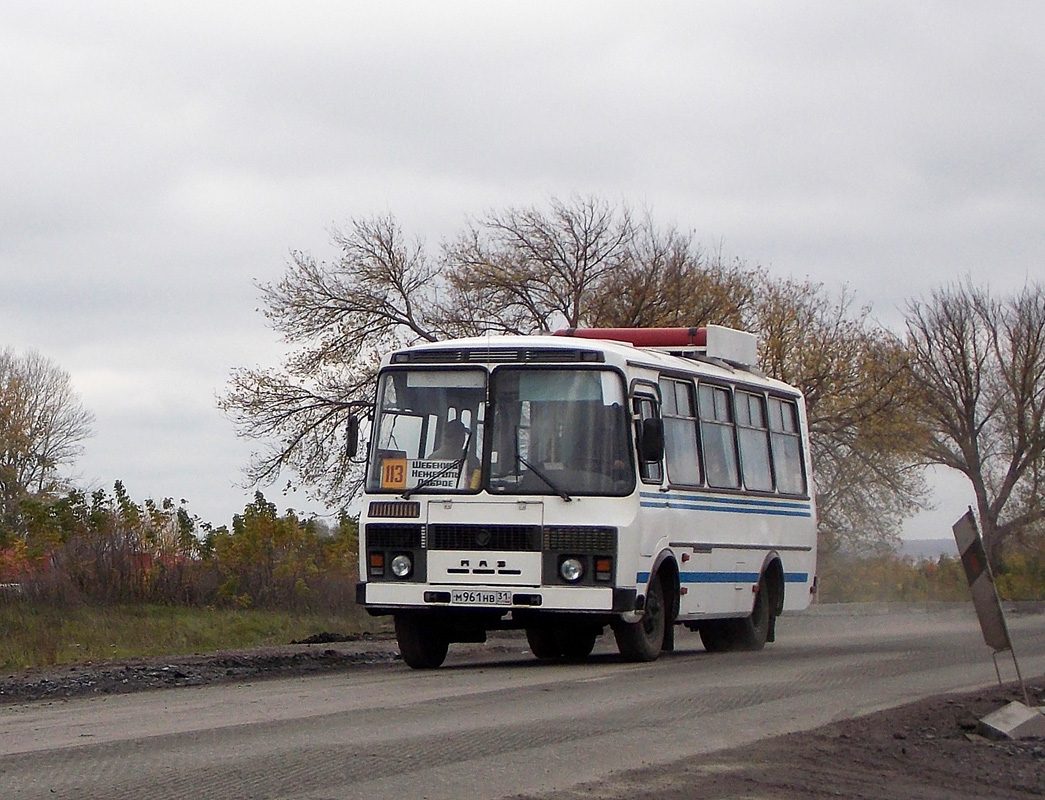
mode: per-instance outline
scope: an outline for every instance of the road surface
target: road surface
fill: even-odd
[[[707,654],[696,636],[680,629],[675,652],[647,665],[620,662],[607,634],[587,664],[540,664],[529,655],[523,638],[499,639],[484,647],[453,647],[446,665],[436,672],[415,672],[400,664],[368,666],[338,674],[0,707],[0,798],[149,798],[420,798],[456,800],[542,793],[636,767],[671,762],[897,705],[932,694],[962,690],[995,682],[995,670],[970,609],[861,611],[825,606],[810,614],[782,618],[778,624],[778,641],[759,653]],[[1037,612],[1009,618],[1024,675],[1045,674],[1045,616]],[[1013,678],[1011,659],[1000,657],[1003,679]]]

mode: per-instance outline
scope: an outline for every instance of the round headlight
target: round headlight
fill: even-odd
[[[412,569],[412,562],[409,556],[404,554],[394,556],[390,564],[391,573],[399,578],[405,578],[411,575]]]
[[[584,573],[584,567],[582,562],[578,558],[570,557],[565,559],[560,563],[559,572],[563,579],[571,583],[580,580]]]

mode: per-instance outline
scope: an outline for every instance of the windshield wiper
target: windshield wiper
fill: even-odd
[[[572,498],[569,494],[557,485],[540,469],[516,451],[516,457],[518,461],[528,468],[561,498],[566,502],[570,502]]]
[[[402,499],[408,500],[413,493],[432,484],[437,480],[445,476],[455,469],[460,470],[466,460],[465,456],[448,464],[443,468],[437,472],[429,476],[414,486],[404,491],[401,495]]]

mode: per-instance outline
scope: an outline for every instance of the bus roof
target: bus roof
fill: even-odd
[[[644,368],[679,374],[704,375],[786,391],[791,394],[801,394],[797,388],[765,375],[754,366],[732,363],[683,348],[645,347],[617,340],[556,335],[489,335],[418,344],[391,352],[384,360],[385,365],[448,366],[511,364],[522,365],[536,364],[605,363],[624,369]]]

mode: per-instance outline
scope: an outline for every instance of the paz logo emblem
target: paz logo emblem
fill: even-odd
[[[491,542],[491,534],[489,530],[485,528],[482,528],[477,531],[475,535],[475,542],[478,547],[486,547]]]

